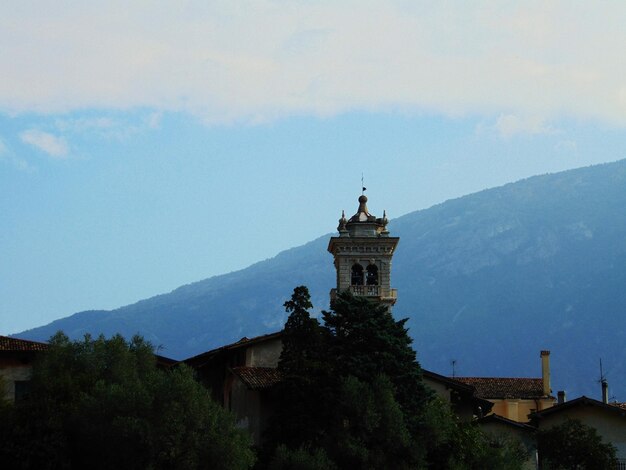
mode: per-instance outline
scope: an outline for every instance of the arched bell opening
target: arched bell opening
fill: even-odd
[[[363,268],[360,264],[356,263],[352,266],[351,271],[351,285],[354,286],[362,286],[364,283],[364,272]]]
[[[366,285],[371,286],[375,286],[379,285],[378,268],[375,264],[371,264],[367,266],[366,283]]]

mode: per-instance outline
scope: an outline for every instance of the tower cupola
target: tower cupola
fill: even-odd
[[[339,221],[338,229],[339,235],[330,239],[328,250],[333,255],[337,276],[337,287],[331,290],[331,301],[338,292],[348,290],[358,296],[365,296],[391,307],[396,301],[396,290],[390,287],[391,260],[399,239],[398,237],[390,237],[387,228],[388,220],[384,211],[382,218],[378,218],[370,213],[367,206],[368,199],[363,193],[358,199],[359,205],[357,211],[350,219],[346,219],[344,211]]]

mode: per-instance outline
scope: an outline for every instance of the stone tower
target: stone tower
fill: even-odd
[[[397,290],[390,287],[391,260],[400,237],[390,237],[386,227],[388,223],[385,212],[382,218],[377,218],[369,213],[366,203],[368,199],[364,194],[358,198],[359,204],[357,212],[348,221],[343,213],[338,225],[339,236],[331,237],[327,250],[333,255],[336,272],[336,288],[331,289],[331,302],[338,292],[349,290],[356,296],[364,296],[384,304],[391,310],[397,299]]]

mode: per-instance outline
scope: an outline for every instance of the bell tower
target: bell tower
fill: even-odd
[[[384,211],[382,218],[377,218],[368,211],[367,204],[368,198],[363,194],[358,198],[359,206],[357,212],[348,221],[343,210],[338,229],[339,235],[330,238],[328,250],[333,256],[336,273],[336,287],[330,291],[331,302],[338,292],[349,290],[356,296],[363,296],[386,305],[390,311],[397,298],[397,290],[390,287],[391,263],[393,254],[398,243],[400,237],[390,237],[387,228],[388,220]]]

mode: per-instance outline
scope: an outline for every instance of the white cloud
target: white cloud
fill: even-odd
[[[555,145],[555,150],[560,151],[567,153],[576,153],[578,148],[577,143],[576,141],[572,140],[564,140],[557,142]]]
[[[60,159],[67,158],[68,154],[68,147],[66,141],[62,138],[49,133],[34,129],[29,129],[19,134],[22,141],[35,147],[51,156],[51,157]]]
[[[137,108],[194,113],[209,122],[247,121],[261,122],[293,114],[326,115],[354,110],[416,109],[456,115],[463,114],[538,116],[547,121],[564,115],[626,125],[626,61],[622,60],[626,34],[626,2],[607,2],[601,9],[591,2],[550,1],[510,2],[483,1],[469,2],[348,1],[288,2],[269,0],[230,2],[151,2],[148,9],[143,2],[111,1],[104,8],[101,2],[80,2],[62,9],[57,2],[40,2],[36,10],[22,2],[4,2],[0,8],[0,42],[3,58],[0,63],[0,109],[9,112],[62,112],[93,108],[125,109]]]
[[[160,112],[154,112],[145,117],[145,122],[149,129],[156,129],[160,128],[162,117],[162,113]]]
[[[118,126],[116,121],[109,117],[95,117],[93,118],[70,118],[56,119],[55,124],[56,128],[62,131],[82,132],[95,130],[100,131],[106,131]]]
[[[511,114],[503,114],[498,117],[494,126],[494,128],[502,137],[507,138],[520,134],[553,134],[559,131],[550,126],[543,118],[533,117],[524,117]]]
[[[139,133],[159,128],[160,126],[163,112],[158,111],[151,112],[143,112],[138,116],[132,115],[120,115],[120,113],[115,113],[115,117],[104,115],[92,117],[77,117],[79,118],[65,117],[54,119],[54,127],[59,131],[65,134],[91,134],[102,138],[109,139],[124,140]]]
[[[14,155],[7,146],[2,138],[0,138],[0,162],[6,162],[12,165],[17,169],[23,171],[33,171],[37,169],[28,163],[27,161]]]

